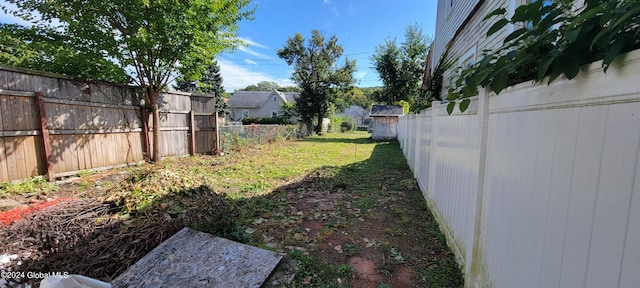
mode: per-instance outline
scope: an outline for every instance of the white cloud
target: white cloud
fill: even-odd
[[[331,4],[331,0],[323,0],[323,4]]]
[[[355,77],[359,79],[365,78],[363,77],[367,74],[366,70],[365,72],[359,72],[355,73]]]
[[[252,49],[252,47],[256,47],[262,49],[267,49],[269,48],[265,45],[261,44],[254,41],[249,38],[244,38],[238,37],[240,38],[237,38],[249,46],[242,46],[238,47],[238,50],[242,52],[246,53],[252,56],[263,59],[271,59],[273,58],[267,55],[256,51]],[[256,64],[254,63],[249,63],[252,64]]]
[[[249,38],[245,38],[239,37],[237,38],[246,44],[250,46],[252,46],[265,49],[269,48],[267,46],[253,41]]]
[[[257,62],[254,61],[250,59],[244,59],[245,63],[252,65],[257,65]]]
[[[284,79],[277,79],[279,80],[275,82],[277,82],[279,86],[284,87],[290,86],[294,86],[296,85],[290,78],[286,78]]]
[[[249,48],[244,46],[241,46],[237,48],[242,52],[246,53],[255,57],[263,59],[271,59],[273,58],[267,55],[253,50]]]
[[[242,67],[228,60],[222,59],[218,59],[218,63],[220,67],[221,74],[223,78],[223,85],[226,91],[235,91],[233,90],[244,88],[249,85],[256,84],[262,81],[269,81],[278,83],[281,86],[289,86],[293,85],[292,80],[284,78],[278,79],[272,77],[264,73],[252,71],[244,67]]]

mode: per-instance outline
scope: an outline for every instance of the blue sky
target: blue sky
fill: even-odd
[[[218,59],[221,66],[225,89],[229,91],[262,81],[274,81],[283,86],[292,85],[290,80],[292,68],[276,55],[276,49],[283,47],[287,39],[298,32],[308,39],[312,29],[318,29],[326,36],[336,35],[339,43],[344,49],[344,54],[357,61],[357,70],[354,75],[359,81],[359,87],[381,86],[377,73],[371,67],[370,57],[377,46],[383,44],[386,38],[397,38],[398,42],[402,41],[406,24],[417,23],[427,35],[433,36],[435,32],[436,12],[437,0],[401,0],[397,1],[379,0],[260,0],[251,3],[257,7],[254,20],[240,23],[239,36],[250,45],[239,49],[234,53],[220,55]]]
[[[293,85],[290,79],[292,70],[276,53],[276,49],[283,47],[287,39],[296,33],[300,33],[307,39],[312,29],[318,29],[327,37],[336,35],[339,43],[344,49],[344,54],[357,61],[357,70],[354,75],[359,81],[359,87],[381,86],[377,73],[371,69],[371,62],[368,58],[375,52],[375,47],[384,43],[387,38],[397,38],[398,42],[402,42],[405,26],[410,23],[417,23],[427,35],[434,36],[435,30],[437,0],[400,0],[396,1],[382,0],[255,0],[250,4],[257,7],[253,21],[244,21],[239,24],[239,37],[250,46],[241,47],[234,52],[219,55],[218,59],[224,81],[223,85],[228,92],[262,81],[272,81],[284,86]],[[0,12],[0,22],[16,22],[17,20]]]

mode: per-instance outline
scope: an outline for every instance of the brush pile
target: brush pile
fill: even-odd
[[[0,262],[0,271],[29,272],[79,274],[109,282],[123,272],[158,245],[185,226],[189,226],[212,233],[226,233],[232,228],[235,211],[223,196],[217,195],[208,185],[186,187],[172,186],[162,193],[154,193],[145,187],[144,178],[150,178],[137,174],[110,191],[109,197],[103,200],[69,200],[41,210],[7,226],[0,226],[0,255],[12,255],[12,260],[7,263]],[[25,277],[17,279],[5,279],[10,285],[24,283],[36,284],[42,279],[29,279]],[[155,197],[147,197],[146,193],[141,193],[145,188]],[[145,171],[150,175],[158,176],[156,172]]]

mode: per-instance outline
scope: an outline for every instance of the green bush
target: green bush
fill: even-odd
[[[330,117],[330,121],[329,130],[331,132],[335,132],[342,131],[340,132],[352,131],[356,126],[355,120],[352,118],[348,116],[336,116],[334,115]]]
[[[354,130],[355,126],[355,122],[353,119],[349,118],[348,119],[344,119],[341,125],[341,132],[351,131]]]
[[[282,117],[248,117],[242,119],[242,124],[245,125],[257,124],[266,125],[287,125],[292,124],[290,119]]]

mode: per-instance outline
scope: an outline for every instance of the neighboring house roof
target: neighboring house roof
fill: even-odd
[[[279,92],[283,94],[284,94],[286,100],[290,102],[295,102],[295,100],[299,97],[299,93],[295,92]]]
[[[235,108],[244,108],[257,109],[261,107],[271,98],[274,93],[280,97],[285,101],[294,101],[298,97],[298,93],[292,92],[268,91],[236,91],[227,103],[230,107]]]
[[[259,108],[263,106],[266,101],[270,98],[270,95],[274,92],[266,91],[236,91],[227,103],[230,106],[234,108]]]
[[[404,111],[403,107],[394,105],[373,105],[370,114],[371,117],[397,116],[399,116],[404,115]]]

